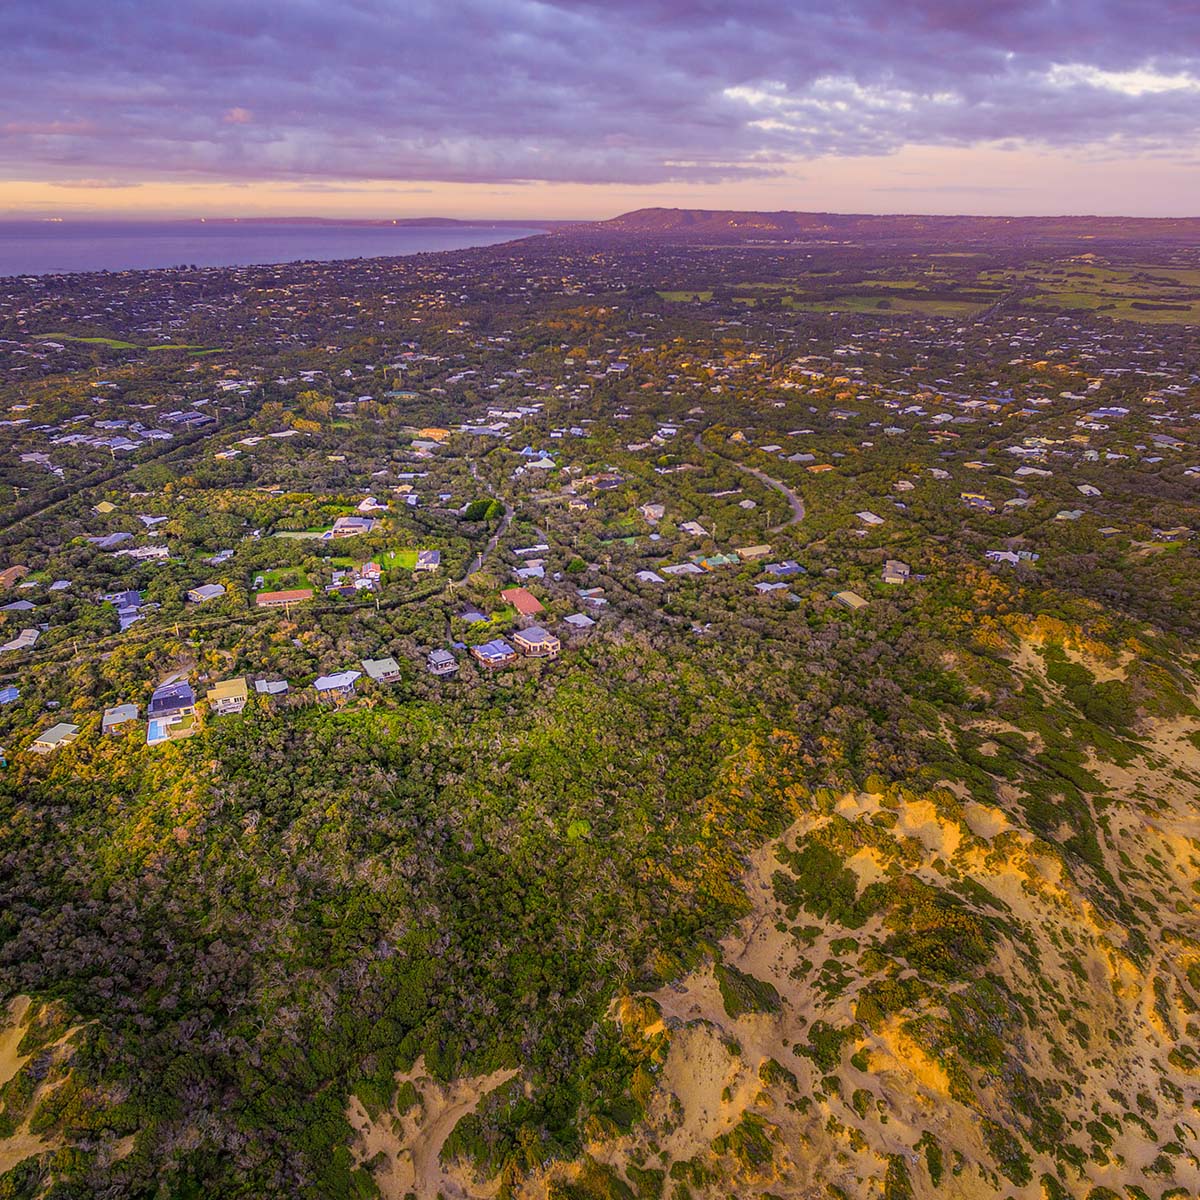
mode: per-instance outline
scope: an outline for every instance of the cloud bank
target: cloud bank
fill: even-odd
[[[49,0],[0,9],[6,100],[0,132],[0,174],[7,178],[138,180],[173,179],[623,183],[710,182],[767,176],[802,158],[887,154],[905,146],[959,146],[1003,142],[1117,155],[1191,157],[1200,132],[1200,6],[1192,1],[995,0],[987,5],[939,0],[853,0],[821,5],[773,0],[441,0],[188,0],[111,0],[101,8],[75,0]]]

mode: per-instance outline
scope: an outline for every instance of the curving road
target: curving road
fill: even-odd
[[[803,520],[806,514],[805,504],[799,494],[783,483],[760,470],[728,457],[707,446],[703,442],[701,433],[697,433],[693,440],[698,449],[717,455],[746,473],[751,475],[766,485],[779,492],[786,498],[790,506],[792,515],[789,519],[768,529],[769,533],[776,533]]]
[[[469,577],[481,569],[484,562],[495,550],[501,538],[509,527],[514,515],[514,508],[506,504],[504,508],[504,513],[499,525],[484,547],[468,565],[465,573],[460,579],[452,581],[451,586],[458,586],[466,582]]]

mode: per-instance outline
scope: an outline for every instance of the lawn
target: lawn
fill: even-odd
[[[298,568],[283,567],[266,571],[256,572],[253,578],[262,577],[263,581],[262,587],[257,590],[266,591],[290,590],[301,588],[313,588],[311,583],[304,572]]]
[[[796,301],[789,298],[785,299],[784,304],[803,311],[826,312],[867,312],[883,316],[891,314],[939,316],[969,316],[981,311],[984,306],[978,302],[914,298],[898,296],[894,298],[866,295],[844,295],[831,300],[807,301]]]
[[[391,550],[384,553],[379,560],[381,567],[385,570],[401,570],[410,571],[415,568],[418,552],[414,549],[404,549],[402,550]]]
[[[90,344],[97,344],[119,349],[141,349],[136,344],[112,338],[94,336],[90,337],[75,336],[63,333],[49,333],[36,336],[41,340],[62,341],[69,341]]]
[[[1023,300],[1024,306],[1084,310],[1113,318],[1155,324],[1200,323],[1200,270],[1152,266],[1111,267],[1071,262],[1035,264],[1021,271],[983,272],[979,279],[1033,285],[1037,294]]]

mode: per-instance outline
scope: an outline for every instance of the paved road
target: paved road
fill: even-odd
[[[770,527],[768,532],[776,533],[803,520],[806,514],[805,504],[799,494],[785,484],[762,471],[721,454],[705,445],[702,439],[703,435],[698,433],[694,438],[695,445],[703,451],[716,454],[732,464],[742,471],[753,476],[766,485],[779,492],[787,499],[791,509],[791,517],[779,524]]]
[[[494,552],[501,538],[507,530],[513,518],[514,510],[511,506],[505,505],[504,514],[499,525],[482,550],[471,560],[465,573],[459,580],[454,581],[453,586],[457,586],[465,582],[468,577],[481,569],[484,561]]]

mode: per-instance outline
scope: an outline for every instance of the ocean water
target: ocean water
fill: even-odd
[[[269,224],[265,223],[221,224],[192,221],[159,222],[61,221],[0,221],[0,277],[77,272],[164,268],[182,266],[232,266],[406,255],[492,245],[544,232],[537,228],[471,226],[439,227]]]

